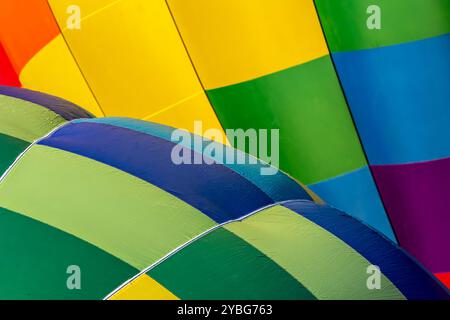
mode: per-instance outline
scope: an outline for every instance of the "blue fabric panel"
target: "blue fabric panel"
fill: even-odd
[[[369,168],[366,166],[357,170],[323,181],[315,184],[309,185],[309,188],[328,204],[357,218],[382,233],[396,243],[395,236],[377,190]]]
[[[220,163],[238,173],[250,181],[267,194],[270,198],[276,202],[288,200],[299,199],[312,200],[309,194],[302,188],[300,184],[279,170],[275,175],[261,175],[261,169],[267,165],[259,164],[233,164],[227,163],[222,156],[213,158]],[[113,125],[144,133],[170,141],[172,133],[175,128],[150,122],[127,118],[98,118],[94,119],[82,119],[73,121],[77,123],[87,122],[92,123],[99,123]],[[191,133],[191,144],[183,140],[183,146],[201,153],[200,148],[192,142],[195,136]],[[210,144],[222,145],[216,142],[206,141],[203,144],[203,148]],[[226,146],[227,150],[243,154],[241,151]]]
[[[332,54],[335,63],[366,151],[371,164],[379,165],[386,164],[402,164],[450,157],[450,91],[449,87],[450,71],[450,34],[433,38],[380,48]]]
[[[63,127],[47,138],[39,142],[39,144],[61,149],[87,157],[112,166],[142,179],[170,193],[201,211],[219,223],[238,218],[273,202],[268,196],[243,177],[222,165],[214,164],[187,164],[175,165],[171,159],[171,153],[175,144],[159,138],[142,133],[119,127],[94,123],[72,123]],[[185,148],[185,152],[193,152]]]
[[[447,290],[430,274],[402,249],[364,224],[344,213],[325,205],[319,205],[309,201],[292,201],[284,204],[284,206],[306,218],[328,231],[349,245],[374,265],[378,266],[383,274],[409,299],[449,299],[450,297]]]
[[[74,119],[83,118],[90,118],[94,117],[93,115],[80,107],[70,102],[60,98],[39,92],[21,88],[14,87],[0,86],[0,95],[4,95],[28,101],[32,103],[40,105],[54,112],[59,115],[63,118],[69,121]]]

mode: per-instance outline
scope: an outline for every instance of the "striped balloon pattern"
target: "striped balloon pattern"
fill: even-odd
[[[198,295],[182,285],[180,270],[167,271],[173,261],[189,264],[189,252],[209,239],[225,239],[224,250],[232,247],[235,236],[268,258],[269,263],[285,271],[305,288],[292,291],[292,297],[336,298],[375,297],[350,289],[342,294],[305,279],[288,266],[289,262],[270,255],[274,248],[254,243],[232,228],[247,214],[258,212],[242,221],[251,224],[266,216],[297,214],[297,218],[312,224],[350,246],[364,259],[372,261],[361,248],[293,207],[277,204],[289,200],[313,201],[315,211],[334,215],[337,226],[344,221],[360,221],[369,235],[376,230],[398,255],[411,255],[450,287],[450,212],[448,200],[450,193],[450,116],[448,79],[450,75],[450,2],[446,0],[246,0],[245,6],[241,0],[120,0],[13,0],[0,2],[0,86],[0,105],[14,124],[0,119],[0,144],[6,151],[0,155],[0,174],[8,173],[2,184],[9,184],[16,170],[30,176],[27,180],[47,181],[32,177],[41,164],[52,170],[72,163],[47,150],[54,149],[102,163],[152,184],[199,211],[217,224],[228,224],[217,229],[199,228],[182,239],[189,242],[197,233],[208,232],[200,240],[159,262],[182,242],[172,241],[173,246],[160,251],[159,257],[147,262],[138,250],[134,253],[146,262],[139,263],[114,251],[113,256],[136,269],[122,278],[133,279],[107,297],[133,297],[190,298],[215,296],[198,285],[202,274],[209,274],[198,266],[198,274],[185,274],[186,278],[197,283]],[[271,177],[260,176],[260,166],[214,165],[216,173],[201,170],[188,173],[213,179],[223,191],[194,188],[170,170],[167,153],[173,128],[183,128],[193,133],[195,120],[201,120],[204,128],[229,129],[280,129],[280,173]],[[101,182],[95,169],[87,175],[95,179],[69,191],[57,175],[51,208],[73,208],[78,212],[101,212],[107,206],[117,220],[120,204],[105,204],[94,199],[95,192],[79,195],[80,190]],[[124,134],[130,131],[163,144],[153,151],[161,157],[135,159],[133,147],[145,142]],[[38,154],[35,159],[60,159],[58,163],[31,164],[28,171],[19,169],[27,161],[29,152]],[[75,231],[45,221],[50,226],[80,238],[107,252],[111,252]],[[368,23],[373,7],[380,8],[381,29],[370,29]],[[218,167],[236,174],[247,183],[245,187],[225,179]],[[427,297],[413,295],[388,274],[383,275],[407,298]],[[34,212],[45,212],[44,208],[4,208],[12,213]],[[23,87],[58,96],[73,102],[16,89],[10,87]],[[97,287],[104,296],[118,286],[105,282]],[[78,165],[72,164],[72,177],[66,177],[65,182],[80,180]],[[206,279],[215,283],[238,281],[222,275]],[[31,206],[33,202],[10,195],[13,202]],[[135,279],[129,274],[155,264]],[[79,29],[72,24],[78,13],[81,20]],[[241,298],[255,293],[249,288],[241,292]],[[104,181],[103,191],[112,188],[112,181]],[[212,287],[219,297],[233,297]],[[112,144],[117,145],[117,154],[105,147]],[[7,108],[21,106],[22,115]],[[384,297],[401,297],[393,292],[383,293]],[[156,168],[143,167],[150,159]],[[44,189],[46,185],[33,187],[29,192]],[[78,209],[80,199],[90,203]],[[10,170],[18,156],[18,169]],[[97,197],[106,201],[110,196],[106,193]],[[320,243],[307,245],[320,251]],[[216,192],[225,198],[210,199]],[[39,142],[30,147],[31,142],[48,135]],[[140,228],[149,227],[136,218]],[[198,153],[198,146],[185,145]],[[132,205],[126,212],[137,209]]]
[[[65,100],[50,95],[29,90],[10,87],[0,86],[0,177],[4,174],[19,156],[36,140],[42,137],[56,128],[66,123],[71,120],[79,118],[90,118],[94,116],[78,106]]]
[[[336,209],[316,202],[308,191],[281,171],[269,176],[260,175],[259,171],[264,164],[222,164],[224,159],[212,158],[214,164],[178,165],[170,161],[175,142],[171,141],[172,127],[130,118],[93,118],[78,107],[62,100],[25,89],[2,87],[0,111],[26,113],[34,122],[24,123],[23,118],[11,118],[10,123],[1,123],[0,131],[13,127],[33,132],[39,123],[45,134],[27,146],[0,181],[0,253],[4,258],[0,267],[1,299],[320,299],[449,299],[448,291],[434,277],[397,245],[363,223]],[[76,265],[81,271],[81,290],[69,290],[66,286],[66,268]],[[369,290],[367,269],[375,265],[380,271],[380,289]],[[197,154],[201,151],[192,139],[182,145],[183,151]],[[8,142],[0,141],[2,150],[10,150]],[[60,120],[69,113],[72,120]],[[56,112],[57,106],[62,107],[63,113]],[[204,140],[205,145],[219,143]],[[221,145],[238,153],[243,152]]]
[[[370,164],[371,169],[395,231],[399,243],[422,262],[427,268],[450,284],[450,254],[450,236],[448,231],[450,226],[450,90],[449,86],[450,68],[450,2],[445,0],[427,1],[416,0],[410,1],[340,1],[318,0],[317,4],[334,62]],[[364,11],[370,4],[378,4],[382,11],[381,29],[375,31],[367,29],[357,12]]]

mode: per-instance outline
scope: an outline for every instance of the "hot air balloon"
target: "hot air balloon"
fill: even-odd
[[[2,286],[0,297],[10,299],[321,299],[448,299],[447,289],[395,244],[364,224],[337,210],[314,201],[311,193],[279,170],[276,175],[261,176],[256,169],[267,164],[240,164],[228,165],[220,161],[191,165],[176,164],[171,161],[172,151],[177,142],[170,141],[174,128],[134,119],[114,118],[78,118],[65,123],[36,141],[23,153],[0,182],[1,253],[3,260],[0,271]],[[82,290],[68,290],[65,279],[67,269],[78,267],[83,276]],[[380,269],[381,289],[368,290],[367,270],[374,266]],[[195,144],[181,146],[188,151],[197,152]]]
[[[205,128],[230,129],[265,129],[280,128],[280,168],[299,181],[313,189],[330,204],[365,221],[396,242],[395,237],[374,183],[329,55],[327,46],[313,2],[309,0],[266,1],[262,6],[259,0],[252,0],[246,7],[239,1],[154,1],[138,0],[93,2],[88,0],[77,1],[81,20],[79,29],[68,28],[70,0],[49,1],[33,0],[25,6],[13,2],[5,3],[1,11],[2,40],[23,86],[62,97],[82,106],[97,116],[122,116],[146,120],[188,130],[194,133],[194,121],[201,120]],[[21,39],[32,34],[35,40],[24,48]],[[229,19],[238,13],[243,19]],[[56,85],[52,79],[63,79]]]
[[[240,166],[219,161],[221,165],[238,172],[264,191],[271,190],[274,178],[283,187],[287,180],[297,185],[319,206],[326,204],[372,228],[405,250],[449,286],[449,238],[450,219],[448,198],[450,194],[448,107],[449,45],[449,2],[445,0],[428,1],[424,0],[341,0],[248,0],[244,6],[241,0],[153,0],[92,1],[88,0],[17,0],[0,3],[0,84],[27,88],[55,95],[81,106],[86,110],[74,116],[72,126],[79,126],[84,121],[75,119],[98,117],[90,125],[104,121],[120,128],[125,121],[134,130],[142,126],[140,120],[171,127],[157,130],[166,141],[174,128],[182,128],[194,134],[196,121],[225,135],[226,129],[259,130],[279,129],[280,172],[272,177],[262,177],[257,170],[270,164],[261,162],[254,168],[241,171]],[[5,171],[35,137],[11,152],[3,166]],[[240,148],[245,157],[259,157],[252,150],[229,139],[225,148]],[[299,199],[290,193],[290,187],[278,189],[275,202]],[[188,144],[184,147],[200,152],[199,147]],[[122,289],[133,287],[133,282]]]

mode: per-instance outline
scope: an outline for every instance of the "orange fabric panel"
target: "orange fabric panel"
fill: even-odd
[[[13,1],[0,1],[0,40],[15,70],[18,74],[29,60],[43,47],[59,34],[59,29],[56,23],[46,0],[15,0]]]

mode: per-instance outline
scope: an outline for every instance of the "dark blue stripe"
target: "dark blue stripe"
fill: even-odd
[[[225,152],[220,159],[218,155],[213,159],[236,172],[250,181],[263,191],[273,200],[277,202],[288,200],[298,199],[313,200],[301,185],[285,174],[281,170],[273,175],[261,175],[261,169],[268,166],[260,163],[254,164],[250,164],[226,163],[225,158]],[[82,119],[73,121],[79,123],[85,122],[107,124],[125,128],[144,133],[170,141],[172,133],[175,128],[155,123],[127,118],[107,117],[109,118]],[[195,134],[191,134],[191,140],[189,144],[182,141],[184,146],[196,151],[201,152],[194,143]],[[218,143],[208,140],[204,140],[202,147],[203,149],[208,145],[212,144],[224,146]],[[241,151],[225,146],[228,152],[244,153]]]
[[[78,154],[112,166],[142,179],[170,193],[198,209],[219,223],[238,218],[257,209],[273,202],[266,194],[240,175],[222,165],[215,164],[209,165],[205,164],[175,165],[171,159],[171,152],[175,144],[166,140],[146,134],[115,126],[92,123],[70,124],[63,127],[49,137],[38,143]],[[185,148],[185,151],[191,153],[190,149]]]
[[[291,201],[283,205],[325,229],[349,245],[373,264],[378,266],[383,274],[409,299],[419,300],[430,299],[450,299],[448,292],[439,282],[411,257],[400,248],[386,238],[382,236],[374,230],[348,215],[338,210],[325,205],[319,205],[309,201]]]
[[[14,87],[0,86],[0,95],[4,95],[28,101],[37,104],[46,108],[54,112],[59,115],[63,118],[69,121],[74,119],[85,118],[93,118],[93,115],[82,108],[70,102],[60,98],[50,95],[39,92],[21,88]]]

